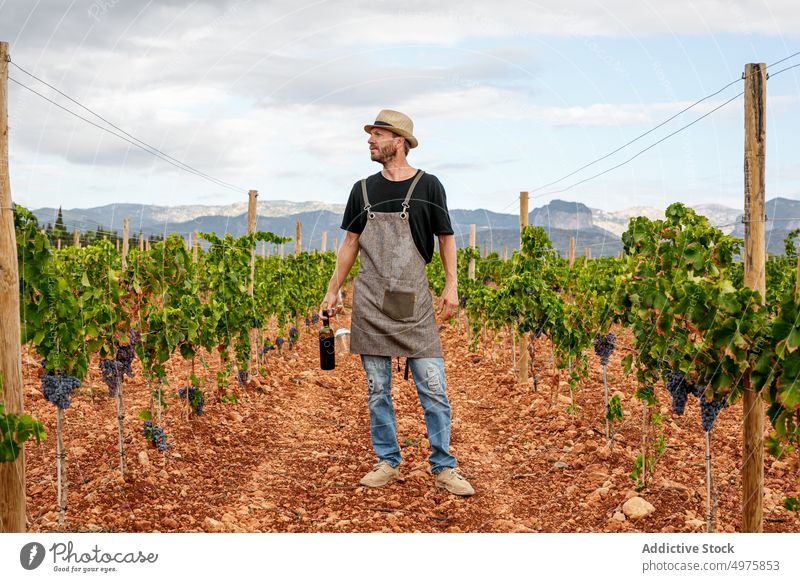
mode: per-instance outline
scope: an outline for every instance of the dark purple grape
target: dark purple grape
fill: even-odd
[[[100,364],[101,374],[103,382],[107,384],[109,397],[115,397],[118,392],[118,388],[123,382],[124,371],[122,369],[122,364],[115,360],[110,360],[106,359],[101,361]]]
[[[610,357],[615,350],[616,335],[612,332],[610,332],[606,335],[599,334],[595,337],[594,344],[594,350],[596,354],[600,359],[601,365],[606,366],[608,363]]]
[[[691,394],[700,399],[704,398],[704,393],[705,395],[706,388],[698,385],[687,384],[687,393]]]
[[[187,398],[187,393],[189,404],[196,416],[202,416],[205,401],[203,392],[199,388],[193,387],[184,387],[179,389],[178,394],[180,398]]]
[[[71,404],[69,396],[74,390],[80,386],[80,380],[72,376],[62,375],[44,374],[41,379],[42,390],[44,395],[47,400],[62,409],[67,409]]]
[[[153,425],[152,421],[144,421],[143,429],[144,435],[158,450],[162,452],[167,449],[167,437],[163,429],[157,425]]]
[[[247,382],[248,378],[249,375],[247,370],[238,370],[236,375],[238,383],[243,386]]]
[[[724,408],[728,407],[728,402],[727,398],[716,400],[708,401],[704,398],[700,398],[700,406],[701,422],[703,430],[707,432],[711,430],[720,411]]]
[[[670,372],[666,374],[666,387],[672,398],[672,410],[674,414],[681,415],[684,413],[685,407],[687,400],[687,384],[683,375],[679,373]]]

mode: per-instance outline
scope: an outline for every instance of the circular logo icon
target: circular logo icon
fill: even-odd
[[[27,570],[33,570],[40,566],[45,557],[45,549],[43,545],[37,542],[31,542],[24,545],[20,553],[20,562],[23,568]]]

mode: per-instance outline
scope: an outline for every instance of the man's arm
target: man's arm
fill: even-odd
[[[353,232],[347,231],[345,238],[339,249],[336,266],[329,283],[326,295],[320,307],[319,314],[321,317],[323,310],[328,310],[330,316],[334,315],[343,309],[338,297],[339,290],[344,283],[352,267],[359,252],[359,235]]]
[[[445,287],[442,294],[439,305],[439,311],[442,318],[446,321],[457,313],[458,305],[456,247],[454,235],[438,235],[440,255],[445,273]]]

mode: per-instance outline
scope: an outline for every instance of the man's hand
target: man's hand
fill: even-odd
[[[438,313],[444,321],[447,321],[457,313],[458,307],[458,297],[457,288],[454,286],[446,286],[442,294],[439,302]]]
[[[339,293],[334,293],[329,291],[324,298],[319,310],[319,317],[323,316],[323,311],[327,310],[329,318],[334,316],[343,311],[343,307]]]

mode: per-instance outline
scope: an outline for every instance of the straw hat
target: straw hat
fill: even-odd
[[[380,111],[374,123],[364,126],[365,132],[370,133],[373,128],[385,129],[405,138],[411,148],[417,147],[418,143],[417,139],[413,135],[413,122],[409,117],[397,111],[386,109]]]

